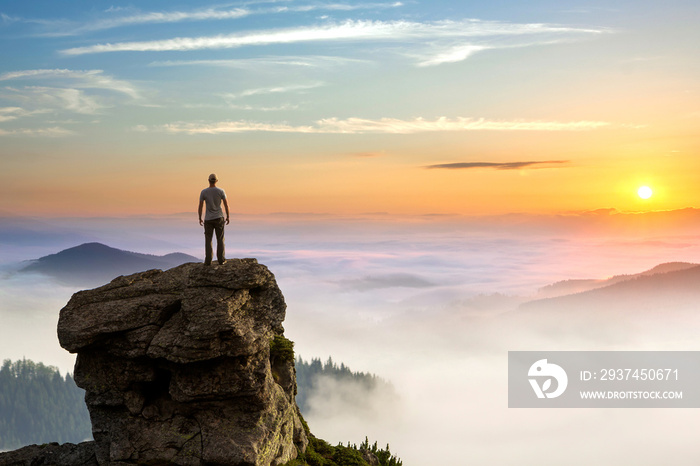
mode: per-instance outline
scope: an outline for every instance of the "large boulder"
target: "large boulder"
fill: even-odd
[[[282,340],[286,305],[272,273],[254,259],[241,259],[214,266],[190,263],[166,271],[154,270],[118,278],[103,287],[76,293],[61,311],[58,326],[59,341],[66,350],[77,354],[74,378],[78,385],[86,390],[86,402],[92,419],[96,461],[102,465],[151,464],[206,465],[278,465],[294,459],[299,451],[305,451],[307,441],[295,402],[296,382],[293,356],[274,350]]]
[[[4,453],[0,453],[0,466],[37,466],[41,465],[52,466],[98,466],[95,456],[94,442],[84,442],[79,444],[66,443],[64,444],[52,443],[40,445],[31,445],[12,451]]]

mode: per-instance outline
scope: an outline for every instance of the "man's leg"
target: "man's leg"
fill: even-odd
[[[204,221],[205,246],[205,260],[204,264],[209,265],[211,264],[213,252],[212,247],[212,240],[215,227],[214,226],[214,222],[210,221]]]
[[[217,245],[217,259],[220,265],[225,262],[225,253],[224,232],[225,220],[221,217],[217,222],[215,227],[216,231]]]

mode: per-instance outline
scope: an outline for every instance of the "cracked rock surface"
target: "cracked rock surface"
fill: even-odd
[[[78,354],[73,378],[84,389],[93,427],[95,458],[99,465],[154,464],[199,465],[280,465],[296,457],[298,448],[304,452],[307,442],[295,402],[296,384],[294,361],[281,361],[270,355],[270,340],[282,334],[286,305],[272,273],[254,259],[233,259],[222,265],[212,266],[190,263],[166,271],[154,270],[118,278],[103,287],[76,293],[61,311],[58,326],[59,341],[66,350]]]

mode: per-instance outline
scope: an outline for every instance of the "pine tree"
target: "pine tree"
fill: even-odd
[[[84,391],[76,386],[74,381],[68,373],[63,378],[57,368],[25,359],[14,362],[5,359],[0,370],[0,450],[15,449],[25,445],[53,442],[63,443],[68,442],[77,443],[91,438],[91,425],[88,412],[84,401]]]

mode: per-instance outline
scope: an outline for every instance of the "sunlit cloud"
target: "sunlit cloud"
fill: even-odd
[[[596,129],[610,125],[606,122],[594,121],[560,122],[554,121],[530,121],[524,120],[506,121],[466,118],[460,117],[453,119],[442,117],[435,120],[428,120],[420,118],[412,120],[405,120],[389,118],[383,118],[379,120],[373,120],[357,118],[351,118],[343,120],[332,118],[319,121],[319,128],[326,132],[349,133],[385,133],[406,134],[422,132],[447,131],[472,131],[487,130],[510,131],[575,131]]]
[[[427,169],[441,169],[456,170],[467,169],[490,168],[498,170],[516,170],[528,168],[552,168],[551,165],[558,166],[570,163],[569,161],[559,160],[553,160],[551,161],[530,161],[508,162],[499,163],[489,162],[465,162],[438,164],[426,166]]]
[[[65,49],[60,53],[70,56],[99,53],[134,51],[183,51],[234,48],[238,47],[325,41],[401,41],[412,40],[469,38],[553,34],[591,34],[605,32],[600,29],[585,29],[543,24],[512,23],[476,20],[424,22],[424,23],[405,21],[349,21],[318,26],[259,31],[240,34],[194,37],[182,37],[164,40],[111,43]],[[454,61],[456,56],[461,55],[465,57],[469,55],[464,49],[460,51],[453,51],[452,56],[445,59]]]
[[[243,121],[230,121],[211,123],[173,123],[155,127],[155,129],[172,133],[199,134],[215,134],[253,132],[270,132],[336,134],[362,134],[366,133],[407,134],[426,132],[465,131],[585,131],[603,128],[612,125],[608,122],[596,121],[578,121],[570,122],[517,120],[513,121],[505,121],[465,118],[460,117],[453,119],[442,117],[435,120],[428,120],[420,118],[412,120],[405,120],[390,118],[375,120],[356,118],[343,119],[331,118],[319,120],[314,124],[297,126],[281,123],[270,123]]]
[[[312,133],[317,132],[313,126],[294,126],[283,124],[260,123],[244,121],[228,121],[209,124],[183,123],[175,123],[163,125],[155,127],[155,131],[164,131],[170,133],[199,134],[219,134],[232,133],[255,132],[263,132]],[[150,128],[140,125],[139,131],[150,131]]]

